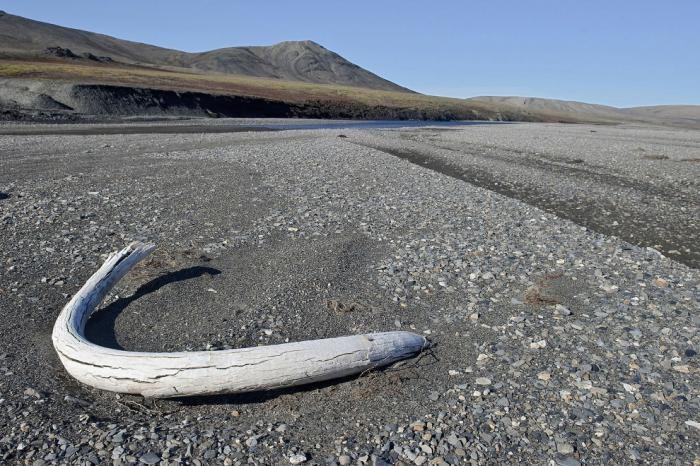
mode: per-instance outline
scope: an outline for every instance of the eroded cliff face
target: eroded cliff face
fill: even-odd
[[[173,90],[98,84],[74,84],[65,82],[19,79],[2,79],[0,83],[0,108],[7,112],[23,113],[40,112],[66,118],[92,115],[106,117],[143,116],[196,116],[253,118],[257,117],[286,118],[303,117],[308,118],[413,120],[468,120],[481,119],[504,120],[518,119],[519,115],[512,115],[496,112],[481,112],[470,109],[432,109],[409,107],[396,107],[319,99],[296,103],[248,96],[224,95],[199,92],[181,92]]]

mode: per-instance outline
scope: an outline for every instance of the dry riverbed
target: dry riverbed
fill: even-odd
[[[0,135],[0,337],[0,461],[5,463],[226,464],[565,464],[691,464],[700,460],[700,386],[698,372],[700,278],[698,245],[700,132],[649,127],[517,124],[470,126],[463,129],[339,130],[189,134]],[[97,391],[76,383],[64,372],[51,346],[50,331],[60,309],[109,253],[136,239],[156,242],[160,249],[123,281],[88,325],[88,337],[102,345],[133,350],[159,351],[220,349],[397,329],[424,333],[436,346],[419,357],[360,377],[298,389],[242,395],[155,401]]]

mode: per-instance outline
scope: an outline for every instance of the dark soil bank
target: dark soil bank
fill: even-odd
[[[37,102],[34,109],[7,108],[2,110],[0,118],[6,120],[59,121],[91,116],[105,117],[144,116],[196,116],[250,118],[305,118],[371,120],[496,120],[511,121],[528,119],[522,115],[461,109],[432,109],[408,107],[392,107],[351,102],[322,100],[311,100],[303,102],[288,102],[248,96],[222,95],[199,92],[181,92],[168,90],[109,85],[77,84],[71,87],[68,105],[54,102],[49,106]],[[40,95],[44,100],[49,99],[48,95]]]

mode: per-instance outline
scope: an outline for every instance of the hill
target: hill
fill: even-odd
[[[655,106],[636,107],[623,109],[624,113],[640,119],[649,120],[661,121],[680,126],[700,128],[700,105],[661,105]]]
[[[467,99],[471,101],[495,104],[528,114],[547,116],[552,119],[577,119],[591,121],[612,122],[635,122],[663,124],[696,128],[700,127],[700,105],[669,105],[621,108],[609,106],[572,101],[552,99],[514,96],[480,96]]]
[[[198,53],[189,53],[120,39],[105,35],[55,25],[0,12],[0,52],[8,57],[37,57],[50,56],[64,59],[102,61],[115,61],[127,64],[185,68],[201,71],[280,79],[323,84],[332,84],[402,92],[412,92],[354,64],[335,53],[312,41],[290,41],[268,46],[232,47]]]
[[[198,53],[189,53],[32,20],[0,11],[0,119],[34,118],[81,118],[85,115],[118,116],[152,115],[156,116],[299,117],[365,119],[477,119],[494,120],[607,123],[640,122],[700,128],[700,106],[665,106],[622,109],[608,106],[541,98],[486,96],[462,99],[421,95],[380,77],[312,41],[288,41],[269,46],[229,47]]]

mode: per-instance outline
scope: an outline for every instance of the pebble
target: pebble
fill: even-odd
[[[559,466],[581,466],[581,462],[572,457],[566,456],[557,456],[555,459],[556,464]]]
[[[687,420],[686,422],[685,420],[685,424],[696,429],[700,429],[700,422],[695,421],[691,420]]]
[[[657,278],[653,280],[653,284],[657,287],[662,288],[666,288],[670,285],[669,284],[668,280],[661,278]]]
[[[540,341],[531,342],[528,346],[532,349],[542,349],[546,347],[548,345],[547,344],[546,340],[538,340]]]
[[[158,464],[161,460],[161,456],[153,452],[148,452],[140,457],[139,460],[142,463],[149,465]]]
[[[574,451],[573,447],[569,443],[565,442],[558,442],[556,443],[557,451],[560,453],[566,455],[573,453]]]
[[[292,455],[288,457],[289,463],[294,464],[299,464],[303,463],[307,461],[307,457],[306,454],[301,453],[297,453]]]
[[[23,393],[28,396],[34,397],[37,398],[41,398],[41,394],[36,390],[30,387],[31,388],[26,388]]]

